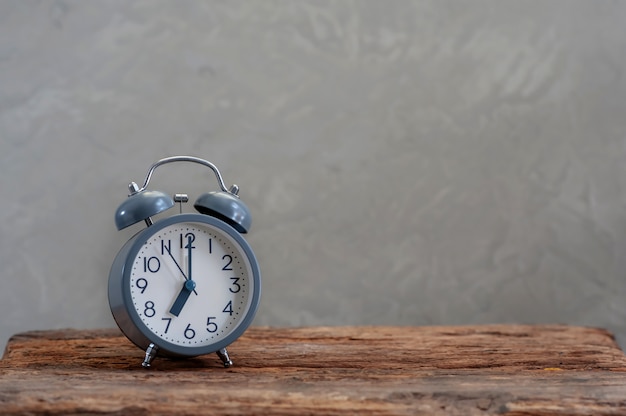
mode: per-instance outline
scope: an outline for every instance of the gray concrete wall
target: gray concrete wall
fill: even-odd
[[[112,215],[124,198],[129,180],[142,181],[150,164],[166,155],[191,154],[211,160],[221,168],[227,183],[237,183],[254,216],[248,239],[258,255],[264,277],[264,294],[255,324],[280,326],[360,324],[411,325],[492,323],[564,323],[606,327],[626,341],[626,2],[595,2],[299,1],[206,2],[202,1],[1,1],[0,6],[0,211],[0,343],[16,332],[34,329],[114,327],[106,299],[107,272],[118,249],[141,225],[118,233]],[[198,193],[215,189],[215,180],[199,167],[182,165],[157,171],[151,186],[170,192]]]

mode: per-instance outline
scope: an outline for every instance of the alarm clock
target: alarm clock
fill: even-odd
[[[248,232],[251,224],[250,211],[238,195],[239,188],[235,185],[227,188],[217,167],[209,161],[191,156],[175,156],[159,160],[150,167],[142,187],[133,182],[129,184],[130,195],[115,212],[115,222],[118,231],[144,220],[146,227],[132,237],[121,249],[113,261],[108,280],[108,298],[112,314],[119,328],[128,339],[146,353],[141,366],[148,368],[156,356],[177,357],[192,357],[216,352],[226,368],[233,365],[226,348],[244,333],[253,320],[259,304],[261,289],[261,280],[259,266],[253,251],[242,235]],[[182,206],[190,198],[185,194],[169,195],[160,191],[147,189],[153,173],[159,166],[177,162],[189,162],[199,164],[213,171],[220,189],[200,195],[194,203],[195,213],[183,213]],[[169,216],[152,217],[175,206],[178,201],[181,212]]]

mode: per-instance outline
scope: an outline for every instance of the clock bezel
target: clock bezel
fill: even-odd
[[[159,355],[190,357],[212,353],[220,350],[231,344],[243,334],[252,323],[259,305],[261,290],[260,272],[257,260],[250,246],[237,230],[220,219],[202,214],[187,213],[174,215],[156,222],[149,227],[138,232],[120,250],[113,263],[109,276],[109,303],[114,318],[119,328],[129,340],[142,349],[146,349],[152,343],[159,347]],[[250,264],[252,285],[251,292],[250,307],[238,324],[228,335],[212,344],[201,346],[187,346],[174,344],[159,337],[155,334],[144,324],[133,305],[129,285],[132,266],[139,251],[148,240],[165,227],[180,223],[196,223],[207,224],[216,228],[228,235],[239,245],[243,254],[247,257]]]

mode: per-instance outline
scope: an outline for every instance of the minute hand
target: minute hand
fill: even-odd
[[[192,280],[192,239],[193,238],[189,237],[187,246],[188,252],[188,280]]]
[[[190,280],[190,279],[185,273],[180,266],[172,254],[170,249],[166,248],[168,247],[166,245],[165,249],[178,269],[184,278],[186,280]],[[194,287],[193,291],[197,296],[197,293]]]

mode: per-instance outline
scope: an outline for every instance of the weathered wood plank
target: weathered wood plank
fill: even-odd
[[[151,370],[141,368],[143,354],[115,330],[78,331],[74,330],[32,332],[16,335],[9,342],[0,365],[0,414],[245,414],[256,413],[293,414],[472,414],[545,415],[588,414],[607,415],[626,414],[626,358],[609,332],[600,329],[551,325],[485,325],[450,327],[358,327],[252,328],[228,349],[236,365],[226,370],[214,354],[187,360],[156,359]]]

